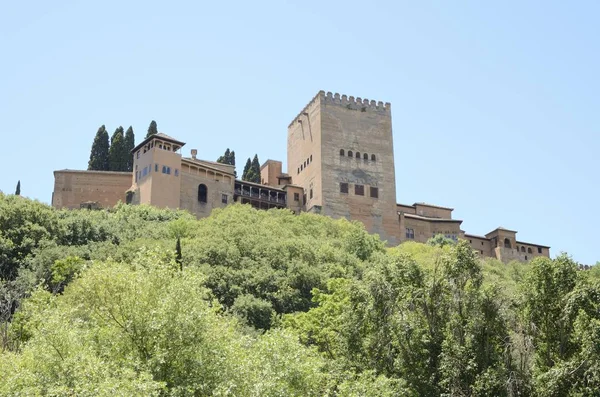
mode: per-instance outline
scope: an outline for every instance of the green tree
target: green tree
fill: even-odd
[[[93,142],[88,165],[88,170],[105,171],[109,170],[109,136],[103,124],[98,130],[95,137]]]
[[[178,264],[180,268],[180,270],[183,270],[182,252],[181,247],[181,239],[178,237],[176,242],[175,259]]]
[[[152,120],[148,128],[148,130],[145,138],[148,138],[153,135],[158,134],[157,124],[156,121]]]
[[[125,148],[124,155],[126,158],[126,167],[125,171],[132,172],[133,170],[133,155],[131,152],[135,146],[135,136],[131,125],[127,130],[125,136]]]
[[[217,162],[234,166],[234,173],[237,178],[237,174],[235,170],[235,152],[229,150],[231,149],[227,148],[224,154],[217,159]]]
[[[127,171],[127,160],[128,158],[125,139],[123,133],[123,127],[119,126],[115,131],[111,138],[111,143],[109,151],[109,171]]]
[[[242,176],[242,180],[247,181],[252,181],[249,179],[250,175],[249,175],[251,171],[252,163],[250,158],[248,158],[243,171]]]
[[[249,181],[256,183],[260,183],[261,181],[260,174],[261,176],[260,169],[260,165],[259,160],[257,154],[255,154],[251,164],[251,170],[252,179]]]
[[[16,187],[15,194],[16,196],[20,196],[21,192],[21,185],[20,180],[19,180]]]
[[[427,244],[433,246],[437,246],[441,247],[455,245],[457,241],[451,240],[453,239],[448,238],[441,234],[438,234],[433,237],[427,240]]]

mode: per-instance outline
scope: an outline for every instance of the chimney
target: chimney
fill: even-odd
[[[191,155],[192,159],[196,160],[197,153],[197,149],[191,149]]]

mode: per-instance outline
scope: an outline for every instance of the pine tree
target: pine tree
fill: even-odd
[[[153,135],[158,134],[157,124],[156,121],[152,120],[148,128],[148,130],[147,134],[145,138],[147,138]]]
[[[90,158],[88,165],[88,170],[105,171],[109,169],[109,137],[104,125],[102,125],[97,132],[91,149]]]
[[[249,174],[251,169],[251,160],[252,159],[248,158],[244,168],[242,176],[242,180],[247,181],[251,181],[247,178],[249,178]]]
[[[125,171],[127,166],[126,161],[127,163],[125,140],[123,133],[123,127],[119,126],[115,131],[111,138],[111,143],[109,151],[109,171]]]
[[[126,167],[125,171],[132,172],[133,170],[133,155],[131,152],[135,146],[135,136],[131,125],[127,130],[125,136],[125,151],[124,156],[127,156],[125,161]]]
[[[16,187],[15,195],[20,196],[21,191],[21,187],[20,180],[19,180]]]
[[[250,182],[260,183],[260,165],[257,154],[256,153],[252,161],[251,166],[253,179],[249,181],[252,181]]]

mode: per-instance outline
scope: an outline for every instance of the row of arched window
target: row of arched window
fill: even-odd
[[[357,151],[358,152],[353,153],[350,149],[347,153],[347,157],[354,157],[358,159],[362,158],[361,157],[361,153]],[[368,159],[369,161],[369,156],[367,153],[363,153],[362,156],[363,160],[367,161]],[[375,154],[371,154],[370,159],[372,161],[376,161],[376,157]],[[345,156],[346,154],[344,150],[345,149],[340,149],[340,156]]]

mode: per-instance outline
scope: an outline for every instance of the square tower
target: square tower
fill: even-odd
[[[305,191],[304,204],[306,211],[319,213],[336,218],[342,217],[362,222],[370,233],[376,233],[393,245],[399,243],[400,231],[396,205],[396,195],[391,110],[391,104],[320,91],[293,121],[288,127],[288,173],[292,178],[294,184],[302,186]]]
[[[135,193],[131,203],[138,204],[147,204],[163,208],[180,208],[180,202],[181,178],[180,176],[181,160],[180,148],[186,144],[162,133],[158,133],[147,138],[133,149],[131,153],[134,157],[133,170],[133,182],[131,190]]]

